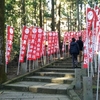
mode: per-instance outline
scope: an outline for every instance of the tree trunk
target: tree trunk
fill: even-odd
[[[81,15],[81,29],[79,30],[82,30],[82,12]],[[82,10],[82,0],[80,1],[81,3],[81,12]]]
[[[70,17],[69,15],[70,19],[69,29],[71,32],[71,17],[72,19],[71,12],[71,5],[70,7]]]
[[[25,0],[22,0],[22,25],[26,25],[26,23],[25,18],[26,20],[25,13]]]
[[[5,51],[4,38],[4,34],[5,30],[4,26],[5,20],[3,19],[5,18],[4,15],[5,10],[4,12],[5,7],[4,9],[5,5],[5,0],[1,0],[0,3],[0,83],[2,83],[6,81],[5,67]]]
[[[61,16],[60,12],[61,6],[61,2],[59,5],[59,14],[58,12],[59,16],[59,20],[58,25],[58,30],[59,42],[59,47],[61,44],[61,39],[60,26],[60,14]]]
[[[51,22],[52,31],[55,31],[55,24],[54,11],[54,0],[52,0],[51,5],[52,3],[52,11],[51,9],[52,17],[52,24]]]
[[[39,13],[40,21],[40,27],[42,27],[42,0],[39,0],[40,4],[40,15]]]
[[[57,14],[56,23],[56,28],[58,33],[59,41],[59,46],[61,43],[60,44],[61,40],[60,29],[60,14],[61,4],[60,0],[57,0],[56,8],[57,6],[56,11],[57,9],[56,13],[57,11],[56,16]]]
[[[79,31],[80,30],[80,26],[79,17],[79,0],[77,0],[76,4],[77,6],[77,23],[78,21],[77,25],[78,29],[76,30]]]
[[[33,4],[34,12],[33,10],[34,14],[33,12],[33,19],[36,21],[34,22],[33,20],[33,25],[36,26],[38,22],[37,19],[37,6],[36,8],[37,4],[36,0],[33,0]]]

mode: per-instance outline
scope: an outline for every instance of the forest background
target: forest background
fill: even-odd
[[[11,61],[18,55],[19,55],[20,44],[20,40],[22,27],[24,25],[30,26],[32,25],[44,28],[44,25],[47,21],[49,19],[51,20],[51,24],[47,25],[51,28],[51,31],[57,31],[59,35],[59,40],[60,44],[63,37],[61,37],[63,33],[61,31],[61,22],[62,18],[66,18],[67,22],[66,24],[67,30],[65,31],[79,31],[85,28],[85,14],[86,4],[89,3],[92,8],[95,2],[99,4],[100,0],[79,0],[41,0],[0,0],[0,38],[1,47],[0,49],[3,54],[4,55],[0,55],[0,83],[1,83],[6,80],[6,76],[4,72],[5,60],[5,47],[6,33],[6,29],[7,25],[13,26],[14,28],[14,35],[13,46],[11,54]],[[47,30],[45,29],[45,31],[49,31]]]

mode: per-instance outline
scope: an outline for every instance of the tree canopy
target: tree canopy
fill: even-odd
[[[32,25],[42,27],[42,28],[44,27],[44,23],[47,18],[51,18],[52,19],[52,23],[51,25],[53,30],[57,29],[55,27],[60,27],[60,22],[59,22],[57,26],[57,20],[53,20],[57,18],[58,18],[57,16],[59,16],[59,19],[60,20],[64,17],[67,18],[68,25],[65,27],[68,27],[68,31],[78,31],[84,28],[85,16],[84,11],[85,13],[85,7],[87,3],[91,3],[94,4],[96,2],[100,3],[100,0],[96,1],[98,0],[91,1],[93,0],[50,0],[53,2],[51,2],[48,0],[6,0],[5,5],[5,25],[9,25],[13,26],[15,30],[14,33],[14,42],[12,55],[14,55],[18,54],[19,50],[19,39],[21,35],[21,29],[23,25],[27,25],[28,26]],[[59,28],[58,28],[59,36],[60,39],[60,35],[61,35],[59,31],[60,31]],[[53,7],[54,4],[54,9]],[[59,6],[58,4],[59,2]],[[54,26],[54,29],[53,28]]]

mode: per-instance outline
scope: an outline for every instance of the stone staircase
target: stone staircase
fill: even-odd
[[[8,90],[18,91],[23,92],[40,93],[44,94],[48,95],[46,94],[59,95],[69,95],[68,92],[69,94],[68,90],[72,89],[74,85],[73,86],[73,82],[75,78],[75,72],[74,74],[75,69],[71,67],[71,58],[67,58],[67,59],[60,60],[53,63],[30,73],[21,77],[15,79],[11,81],[7,82],[3,84],[3,89]],[[65,100],[69,100],[71,99],[67,99]],[[60,100],[60,99],[58,99],[56,100]],[[61,100],[64,100],[62,98]],[[49,100],[48,98],[47,100]]]

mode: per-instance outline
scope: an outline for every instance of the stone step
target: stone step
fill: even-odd
[[[25,81],[29,81],[33,82],[31,81],[39,82],[43,82],[56,83],[69,84],[71,84],[74,79],[75,78],[67,77],[69,76],[61,77],[56,77],[52,76],[54,77],[46,76],[29,76],[23,79]]]
[[[54,66],[62,66],[60,65],[65,66],[70,66],[71,67],[72,66],[72,62],[56,62],[52,64]],[[78,66],[81,66],[81,63],[79,63]],[[51,65],[50,65],[50,66],[51,66]]]
[[[68,96],[67,95],[53,94],[48,94],[38,93],[24,92],[15,91],[7,90],[2,90],[1,92],[3,93],[0,93],[0,100],[70,100]]]
[[[10,82],[6,84],[4,84],[4,88],[2,89],[12,90],[17,91],[15,92],[20,91],[22,93],[23,91],[23,96],[24,94],[24,92],[32,93],[33,91],[33,94],[36,94],[41,94],[39,93],[52,95],[50,94],[54,95],[68,95],[68,92],[69,88],[73,88],[73,83],[75,76],[75,69],[71,67],[72,63],[71,65],[71,59],[66,59],[64,60],[59,61],[52,63],[52,64],[35,71],[20,78],[15,81]],[[57,98],[53,98],[53,96],[49,98],[48,97],[46,98],[41,99],[43,98],[39,97],[41,98],[35,98],[34,95],[33,96],[33,99],[31,94],[30,93],[30,97],[29,99],[26,95],[22,97],[19,99],[24,100],[71,100],[66,98],[62,99],[64,98],[59,98],[59,96]],[[13,95],[12,96],[13,98]]]
[[[19,91],[29,91],[35,93],[41,93],[56,94],[67,94],[67,90],[70,86],[70,84],[64,84],[54,83],[40,82],[35,82],[21,81],[22,82],[18,82],[10,84],[5,85],[5,89],[7,89]]]
[[[72,60],[67,60],[65,61],[57,61],[54,63],[72,63]]]
[[[62,59],[55,61],[58,62],[67,62],[72,61],[72,58],[68,58],[66,59]]]
[[[40,71],[42,71],[51,72],[49,71],[56,72],[65,72],[68,73],[66,72],[70,73],[74,73],[76,71],[73,69],[61,68],[44,68]]]
[[[70,73],[66,72],[68,73],[62,72],[45,72],[41,71],[43,72],[35,72],[33,75],[37,76],[35,75],[40,76],[52,76],[56,77],[54,76],[59,77],[63,77],[67,76],[68,77],[72,77],[72,78],[76,75],[74,73]]]
[[[73,69],[74,71],[74,69],[71,64],[71,66],[66,65],[68,66],[64,65],[63,66],[61,65],[49,65],[48,68],[60,68]],[[77,68],[81,68],[79,65]]]
[[[64,66],[62,65],[66,66],[64,65],[69,66],[73,64],[71,63],[53,63],[55,64],[51,64],[55,66],[56,64],[56,66],[59,65],[57,66],[61,65]]]
[[[58,68],[56,67],[60,68],[58,67],[65,68],[73,68],[72,65],[51,65],[47,67],[53,67]]]
[[[49,65],[48,68],[71,68],[71,67],[58,65]]]

